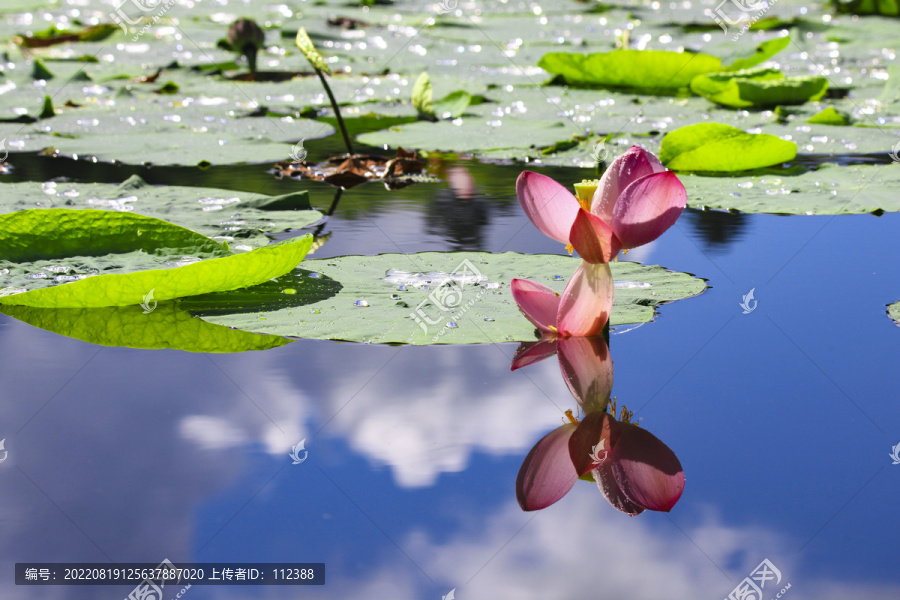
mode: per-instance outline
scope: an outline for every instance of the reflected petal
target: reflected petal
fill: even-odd
[[[521,279],[513,279],[510,284],[513,297],[519,309],[527,319],[544,332],[551,332],[551,327],[555,327],[560,305],[560,296],[549,288],[538,283]]]
[[[541,361],[557,353],[557,338],[544,338],[535,342],[522,342],[515,352],[511,366],[512,371]]]
[[[568,446],[571,460],[578,476],[582,475],[593,470],[608,461],[610,450],[617,442],[620,429],[617,422],[607,412],[593,412],[586,415],[570,438]]]
[[[570,459],[568,444],[570,437],[577,427],[575,423],[567,423],[549,433],[534,446],[525,459],[519,472],[516,483],[516,497],[521,508],[526,511],[538,510],[554,504],[572,488],[577,478],[574,467]]]
[[[669,512],[682,495],[685,480],[682,466],[673,451],[651,433],[642,428],[629,423],[620,423],[621,431],[617,442],[613,447],[607,462],[612,464],[612,471],[620,488],[632,502],[647,509]]]
[[[623,191],[616,204],[611,223],[613,229],[620,240],[623,248],[629,249],[646,244],[656,239],[676,222],[686,206],[686,190],[673,171],[665,171],[645,177],[631,184]]]
[[[641,178],[665,170],[658,158],[650,152],[637,146],[632,146],[629,150],[614,160],[601,178],[600,182],[592,200],[591,212],[602,219],[607,223],[613,223],[612,218],[619,196],[628,185]]]
[[[581,258],[590,263],[610,262],[616,256],[621,248],[621,243],[609,225],[600,218],[580,208],[577,214],[569,235],[570,242]]]
[[[525,213],[535,226],[544,234],[564,244],[569,244],[569,234],[577,212],[580,208],[577,198],[563,186],[551,178],[540,174],[524,170],[517,179],[516,186],[516,192],[520,203]]]
[[[613,302],[613,281],[609,265],[605,263],[591,264],[583,261],[566,286],[561,297],[556,321],[561,336],[577,336],[586,337],[599,335],[608,321]]]
[[[565,338],[558,341],[559,363],[563,378],[570,391],[579,403],[585,413],[606,410],[613,384],[613,364],[606,341],[600,336],[592,337],[575,337]]]
[[[607,460],[600,466],[592,471],[592,475],[597,483],[600,490],[606,499],[618,510],[631,516],[634,516],[643,512],[644,508],[634,503],[624,494],[612,472],[612,461]]]

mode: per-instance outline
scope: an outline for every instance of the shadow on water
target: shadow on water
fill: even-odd
[[[720,211],[688,209],[682,214],[702,241],[705,251],[721,254],[729,252],[732,245],[739,241],[746,235],[750,220],[750,216],[743,213]]]

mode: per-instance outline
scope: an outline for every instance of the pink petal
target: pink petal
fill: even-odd
[[[536,342],[523,342],[516,351],[511,366],[511,370],[514,371],[518,369],[541,361],[557,353],[557,339],[543,338]]]
[[[612,465],[612,471],[616,481],[624,494],[634,503],[647,509],[669,512],[682,495],[685,480],[682,466],[673,451],[651,433],[640,427],[627,423],[620,423],[621,431],[617,442],[614,446],[608,460]]]
[[[581,258],[590,263],[610,262],[619,252],[621,244],[609,225],[600,218],[583,209],[579,209],[569,235],[570,242]]]
[[[618,510],[630,516],[634,516],[643,512],[645,509],[631,501],[624,493],[620,487],[612,471],[612,461],[608,460],[592,471],[592,475],[597,483],[600,490],[609,503]]]
[[[582,408],[587,413],[606,410],[613,384],[613,364],[606,341],[600,336],[592,337],[571,337],[558,340],[559,363],[565,383]]]
[[[605,263],[591,264],[583,261],[566,286],[560,299],[557,317],[558,330],[562,337],[571,336],[587,337],[599,335],[608,321],[613,302],[613,281],[609,265]]]
[[[628,249],[646,244],[656,239],[676,222],[686,205],[686,190],[673,172],[665,171],[647,176],[636,181],[624,189],[616,204],[611,224],[612,228],[622,243],[622,247]]]
[[[578,478],[569,456],[568,442],[577,425],[573,423],[567,423],[549,433],[534,446],[525,459],[519,472],[516,483],[516,496],[521,508],[526,511],[542,509],[555,503],[571,489]]]
[[[614,160],[603,175],[592,200],[591,212],[602,219],[607,223],[612,223],[612,216],[618,199],[623,190],[633,182],[642,177],[666,170],[655,155],[637,146],[632,146],[629,150]]]
[[[603,459],[608,456],[612,447],[618,440],[619,429],[618,424],[607,412],[590,412],[585,416],[569,439],[568,446],[571,460],[577,474],[581,476],[603,464],[608,460],[597,460],[597,458]]]
[[[512,279],[510,286],[514,299],[519,309],[527,319],[542,331],[547,332],[551,331],[550,327],[555,327],[560,304],[560,296],[549,288],[538,283],[520,279]]]
[[[564,244],[569,244],[569,234],[577,212],[580,206],[575,196],[563,186],[551,178],[540,174],[524,170],[517,179],[516,190],[519,201],[525,213],[535,226],[544,234]]]

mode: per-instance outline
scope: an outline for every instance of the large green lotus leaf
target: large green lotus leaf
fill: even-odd
[[[562,122],[534,121],[520,119],[486,121],[482,119],[463,119],[461,126],[445,120],[435,123],[422,121],[393,127],[387,130],[362,134],[356,138],[362,143],[373,146],[402,147],[406,149],[479,153],[484,151],[502,149],[527,149],[531,147],[549,146],[560,140],[570,138],[573,130]]]
[[[128,164],[165,166],[170,165],[200,166],[274,162],[288,158],[292,149],[290,145],[277,143],[264,139],[241,138],[221,139],[213,135],[199,134],[185,131],[175,132],[148,131],[145,135],[121,134],[75,138],[48,138],[48,145],[64,156],[89,157],[104,161],[115,161]]]
[[[134,83],[131,95],[113,97],[106,87],[94,85],[82,86],[91,94],[110,98],[101,105],[95,100],[88,106],[77,108],[62,106],[55,117],[27,125],[18,125],[15,131],[7,125],[2,133],[9,131],[13,140],[24,138],[24,143],[16,142],[18,150],[39,150],[52,147],[62,154],[95,157],[99,160],[133,164],[178,165],[255,163],[290,159],[293,142],[327,137],[336,131],[329,124],[296,117],[247,116],[258,104],[243,94],[238,84],[229,82],[229,97],[207,96],[204,89],[197,90],[200,97],[154,95],[145,87]],[[77,102],[84,102],[84,95],[71,92],[78,87],[72,84],[56,93],[63,98],[75,98]],[[8,99],[11,113],[15,113],[23,103],[20,97],[27,88]],[[31,114],[37,115],[40,96],[26,104]],[[244,104],[248,107],[235,111],[234,106]],[[194,75],[194,79],[208,80]],[[0,93],[0,107],[4,96]]]
[[[125,306],[90,308],[38,308],[27,306],[0,306],[0,312],[42,329],[97,345],[146,349],[173,349],[191,352],[233,353],[268,349],[285,345],[291,341],[283,337],[257,334],[236,330],[206,322],[193,316],[174,302],[160,302],[149,312],[140,306]]]
[[[791,42],[790,37],[786,36],[765,41],[760,44],[751,56],[734,60],[726,69],[730,71],[739,71],[751,68],[764,62],[787,47]]]
[[[898,326],[900,326],[900,301],[899,301],[889,305],[887,312],[891,319],[893,319]]]
[[[750,134],[738,128],[719,123],[700,123],[679,128],[664,137],[660,149],[660,160],[671,169],[679,171],[731,172],[755,169],[790,161],[797,155],[797,145],[793,142],[787,141],[768,134]]]
[[[801,104],[810,100],[819,100],[828,87],[828,79],[820,76],[802,76],[786,78],[779,69],[753,69],[718,74],[699,75],[692,80],[690,85],[691,91],[706,98],[715,103],[736,108]]]
[[[838,166],[833,164],[823,164],[816,170],[792,176],[782,175],[761,175],[730,177],[706,177],[695,175],[679,175],[687,191],[689,207],[736,210],[748,213],[801,214],[855,214],[881,211],[900,212],[900,166],[895,164]]]
[[[836,6],[838,12],[860,15],[878,15],[891,16],[895,17],[900,16],[900,3],[896,0],[836,0],[832,3]]]
[[[870,125],[868,119],[854,126],[842,126],[793,122],[787,125],[773,124],[764,125],[758,129],[762,133],[774,135],[796,143],[800,152],[807,154],[846,155],[873,154],[888,158],[893,146],[900,141],[900,128],[878,127]]]
[[[320,220],[323,213],[310,209],[308,193],[303,191],[281,196],[268,196],[220,189],[180,186],[152,186],[136,175],[119,185],[90,183],[48,182],[40,185],[32,182],[0,184],[0,213],[36,208],[102,209],[124,212],[132,212],[162,219],[230,244],[233,250],[246,250],[269,244],[268,234],[281,233],[291,229],[300,229]]]
[[[311,235],[284,241],[241,254],[235,254],[204,236],[161,220],[141,215],[101,210],[33,209],[0,216],[0,272],[4,275],[0,304],[53,308],[68,307],[80,308],[135,305],[152,300],[160,301],[216,291],[227,291],[255,285],[292,270],[310,250],[313,240]]]
[[[519,313],[510,293],[509,283],[512,278],[524,278],[540,282],[560,292],[580,261],[569,256],[475,253],[446,253],[426,252],[412,255],[388,254],[373,256],[351,256],[305,261],[302,267],[339,281],[344,287],[333,297],[297,308],[230,314],[223,314],[213,302],[207,310],[192,301],[188,309],[207,321],[256,332],[307,338],[344,340],[375,343],[442,344],[492,343],[535,339],[535,327]],[[611,325],[652,321],[657,305],[700,294],[706,287],[703,280],[656,266],[643,266],[629,261],[610,264],[617,286]]]
[[[721,59],[702,53],[677,52],[658,50],[626,50],[622,49],[605,53],[579,54],[556,52],[547,53],[537,64],[551,74],[561,76],[568,85],[583,86],[599,86],[621,88],[633,88],[645,90],[676,90],[687,87],[696,75],[722,71]]]

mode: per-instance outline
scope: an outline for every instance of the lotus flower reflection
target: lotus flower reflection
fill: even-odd
[[[540,283],[519,279],[512,279],[510,286],[513,297],[520,311],[530,321],[540,330],[542,334],[563,337],[575,336],[582,337],[600,335],[608,321],[613,303],[614,288],[611,271],[608,264],[602,263],[593,264],[583,261],[560,295]]]
[[[640,147],[632,146],[629,150],[615,159],[599,181],[576,183],[577,198],[563,186],[549,177],[528,171],[522,172],[517,179],[516,190],[519,201],[530,220],[544,234],[569,246],[570,253],[573,247],[584,260],[590,263],[609,262],[623,249],[635,248],[655,240],[677,221],[686,204],[686,190],[674,173],[666,170],[656,156]]]
[[[653,434],[630,422],[632,415],[624,407],[616,420],[614,407],[608,412],[610,391],[612,386],[612,365],[606,342],[601,338],[569,338],[524,344],[516,354],[512,366],[513,370],[536,362],[558,352],[560,367],[567,384],[586,414],[580,422],[571,411],[567,411],[568,422],[550,432],[535,445],[524,460],[516,481],[516,497],[522,509],[528,511],[546,508],[561,499],[574,485],[575,481],[590,474],[607,500],[617,509],[629,515],[637,515],[645,510],[670,511],[680,498],[684,487],[683,469],[676,455]]]

